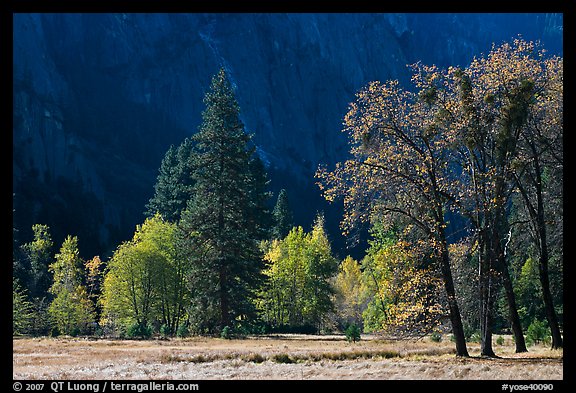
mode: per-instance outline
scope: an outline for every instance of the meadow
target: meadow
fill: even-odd
[[[107,379],[125,380],[136,379],[175,380],[238,379],[301,379],[305,380],[324,379],[358,379],[381,380],[395,379],[456,380],[563,380],[563,352],[540,345],[531,346],[528,353],[515,354],[511,337],[505,335],[503,344],[494,346],[499,358],[483,358],[479,356],[479,344],[469,343],[470,358],[459,358],[454,355],[454,346],[446,336],[439,343],[426,338],[415,340],[392,340],[374,336],[363,336],[361,341],[354,343],[347,342],[343,336],[274,335],[232,339],[198,337],[164,340],[132,340],[69,338],[14,338],[13,343],[13,379],[72,379],[76,380]]]

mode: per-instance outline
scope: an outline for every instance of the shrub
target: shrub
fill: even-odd
[[[152,335],[152,327],[148,325],[145,325],[141,323],[133,323],[135,324],[129,326],[126,332],[126,336],[129,338],[139,338],[146,339],[151,337]]]
[[[190,332],[188,326],[185,324],[183,324],[179,326],[176,333],[177,337],[181,338],[186,337],[190,335]]]
[[[81,333],[81,331],[79,327],[78,326],[74,326],[71,330],[70,332],[70,336],[75,337],[79,336]]]
[[[58,337],[60,335],[60,331],[59,331],[58,327],[55,326],[50,329],[49,337]]]
[[[220,334],[220,337],[223,339],[231,339],[232,337],[232,332],[230,327],[229,326],[225,326],[222,330]]]
[[[468,341],[471,342],[476,343],[480,343],[481,341],[481,337],[480,332],[476,331],[473,333],[472,333]]]
[[[353,323],[349,325],[345,331],[345,334],[347,341],[351,342],[355,342],[360,340],[361,336],[360,328],[357,325]]]
[[[436,342],[441,342],[442,340],[442,334],[438,332],[433,332],[430,337],[431,341]]]
[[[162,324],[160,327],[159,332],[161,336],[165,338],[166,337],[170,336],[171,332],[170,333],[170,329],[166,324]]]
[[[496,344],[501,346],[502,344],[503,346],[505,341],[503,336],[498,336],[498,338],[496,340]]]
[[[277,354],[273,355],[272,360],[277,363],[294,363],[293,359],[291,359],[289,355],[285,353],[280,353],[282,354]]]
[[[548,327],[546,322],[535,319],[529,326],[527,330],[526,340],[529,345],[533,345],[537,344],[541,342],[545,343],[550,340],[549,336]]]

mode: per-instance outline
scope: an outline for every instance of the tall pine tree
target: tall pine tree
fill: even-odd
[[[194,146],[192,151],[193,173],[193,195],[180,220],[181,237],[192,259],[190,282],[193,297],[191,315],[193,328],[202,333],[220,332],[226,326],[232,327],[255,316],[254,297],[262,278],[262,260],[258,242],[266,235],[262,218],[266,213],[266,193],[264,189],[267,183],[262,165],[255,156],[255,151],[239,117],[239,106],[234,96],[232,86],[223,68],[214,78],[204,100],[206,108],[202,115],[203,120],[198,133],[193,136]]]
[[[187,138],[176,148],[171,145],[161,163],[155,186],[155,193],[146,206],[146,216],[152,218],[157,212],[161,215],[163,219],[169,222],[177,222],[180,218],[181,213],[186,207],[186,203],[191,197],[193,181],[192,176],[192,167],[191,154],[193,142],[191,138]]]
[[[272,236],[276,239],[284,239],[288,234],[294,225],[292,213],[289,204],[287,193],[285,189],[281,189],[278,195],[277,201],[272,214],[273,214],[274,224]]]

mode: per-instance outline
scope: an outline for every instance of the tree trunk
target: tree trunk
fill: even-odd
[[[508,318],[515,340],[516,347],[515,352],[520,353],[527,352],[527,350],[516,302],[515,295],[506,260],[507,250],[507,243],[502,247],[502,241],[505,237],[503,227],[507,221],[503,211],[500,211],[499,219],[500,225],[494,228],[502,228],[495,233],[495,238],[493,242],[497,259],[498,272],[502,279],[508,307]]]
[[[559,327],[558,320],[554,307],[549,281],[548,264],[549,258],[545,220],[544,204],[542,196],[542,181],[539,163],[537,157],[534,162],[536,177],[535,185],[537,198],[537,222],[539,241],[539,274],[546,314],[547,319],[550,327],[552,338],[552,349],[563,348],[563,342]]]
[[[450,319],[456,346],[456,355],[460,357],[467,357],[469,356],[466,345],[466,341],[463,326],[454,288],[454,284],[449,261],[449,257],[443,230],[441,230],[441,242],[442,246],[441,255],[441,270],[445,289],[448,301]]]
[[[527,352],[526,345],[521,325],[514,294],[513,288],[507,266],[505,266],[502,261],[500,264],[500,272],[502,276],[508,306],[509,316],[509,320],[514,335],[516,348],[515,352],[518,353]]]
[[[541,284],[543,300],[547,319],[551,331],[552,339],[552,348],[563,348],[563,341],[559,327],[558,319],[555,311],[549,283],[549,271],[548,267],[549,257],[545,219],[544,204],[542,193],[543,186],[542,182],[540,164],[535,146],[530,144],[533,154],[533,161],[532,161],[535,178],[532,184],[534,186],[536,197],[536,208],[530,199],[526,189],[518,176],[514,177],[528,211],[531,220],[533,224],[532,230],[539,253],[539,259],[538,263],[540,284]]]
[[[492,334],[494,299],[493,276],[491,266],[491,260],[486,249],[486,245],[482,244],[479,248],[479,264],[480,314],[481,351],[481,356],[496,357],[492,347]],[[480,242],[484,243],[484,239],[480,239]]]
[[[547,261],[544,263],[540,260],[539,268],[540,278],[543,294],[546,316],[551,330],[552,340],[552,349],[558,349],[563,347],[563,339],[559,328],[558,319],[554,308],[552,296],[550,291],[548,274],[547,265]]]
[[[221,316],[220,327],[221,331],[225,327],[230,325],[229,307],[227,289],[227,275],[225,270],[225,266],[221,266],[219,274],[220,286],[220,310]]]
[[[550,327],[552,338],[552,349],[563,348],[563,341],[559,326],[558,319],[554,307],[552,295],[550,289],[548,267],[548,250],[546,242],[546,231],[544,226],[540,227],[541,245],[539,264],[539,274],[546,316]]]

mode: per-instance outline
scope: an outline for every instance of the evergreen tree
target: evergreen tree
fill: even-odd
[[[17,335],[25,333],[30,329],[34,317],[32,309],[32,304],[28,301],[26,291],[22,289],[17,280],[13,278],[13,296],[12,300],[13,310],[13,335]]]
[[[281,189],[278,195],[277,201],[275,206],[273,212],[274,225],[272,234],[274,239],[282,239],[286,237],[294,225],[293,220],[292,212],[290,208],[286,190],[285,189]]]
[[[192,190],[193,180],[191,176],[192,172],[192,164],[190,156],[193,144],[191,138],[187,138],[176,148],[171,145],[162,161],[155,186],[155,193],[147,205],[146,215],[151,218],[158,212],[164,219],[170,222],[177,222],[180,218],[181,212],[185,209],[187,201],[190,199]]]
[[[273,228],[274,217],[268,206],[272,193],[266,190],[270,182],[268,178],[264,164],[258,155],[253,153],[249,163],[250,173],[249,180],[251,184],[249,187],[251,192],[250,202],[253,212],[248,216],[252,218],[252,223],[250,227],[254,229],[254,238],[258,240],[265,240],[269,238]]]
[[[48,270],[48,266],[50,262],[53,242],[47,225],[39,224],[35,224],[32,228],[34,235],[34,240],[21,246],[25,262],[23,266],[28,267],[28,286],[29,294],[31,298],[41,298],[47,296],[48,290],[52,279]]]
[[[204,101],[206,108],[202,115],[203,119],[198,133],[193,136],[194,145],[192,155],[194,184],[192,197],[180,220],[181,236],[186,248],[191,251],[192,266],[190,280],[193,298],[191,314],[196,329],[202,332],[216,332],[255,316],[254,302],[255,292],[261,281],[262,261],[259,248],[259,242],[263,235],[263,227],[259,221],[257,212],[263,213],[264,189],[264,175],[261,167],[259,179],[255,177],[254,148],[250,146],[251,137],[247,134],[239,117],[239,107],[225,71],[221,69],[213,79]]]

